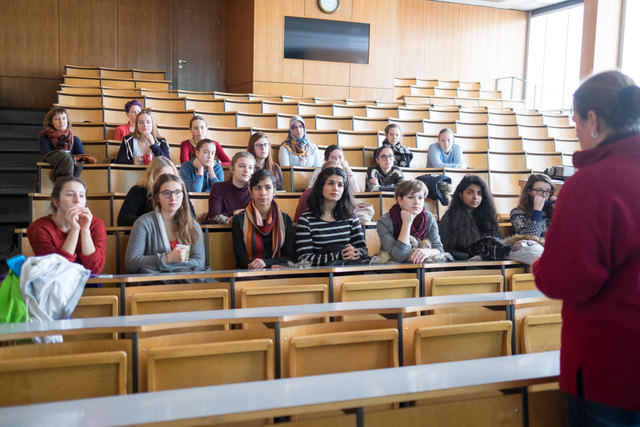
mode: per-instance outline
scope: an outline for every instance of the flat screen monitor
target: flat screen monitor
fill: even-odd
[[[284,45],[284,58],[367,64],[369,59],[370,24],[330,20],[325,20],[285,16]]]

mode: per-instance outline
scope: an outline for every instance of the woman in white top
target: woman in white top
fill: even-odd
[[[290,121],[290,125],[288,138],[281,144],[279,151],[279,162],[280,166],[295,166],[320,167],[323,162],[321,153],[317,146],[308,139],[306,133],[306,126],[303,118],[299,116],[293,116]]]

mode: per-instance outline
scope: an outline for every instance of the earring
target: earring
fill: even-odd
[[[597,138],[599,134],[598,133],[597,131],[593,131],[591,134],[592,139],[593,138]]]

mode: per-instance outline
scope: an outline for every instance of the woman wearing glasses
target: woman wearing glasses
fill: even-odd
[[[394,154],[392,148],[388,145],[383,145],[375,150],[374,156],[377,166],[368,167],[366,181],[366,191],[394,191],[397,185],[404,180],[404,175],[400,168],[394,165]]]
[[[201,228],[192,216],[184,183],[178,176],[170,174],[164,174],[159,177],[154,186],[152,202],[155,210],[141,216],[135,223],[132,229],[125,255],[125,268],[128,273],[160,273],[203,270],[204,264],[204,248]]]
[[[528,179],[526,184],[523,188],[520,198],[519,205],[510,212],[511,221],[515,234],[545,237],[548,228],[550,223],[556,197],[554,195],[555,187],[551,180],[547,175],[541,174],[532,174]]]
[[[248,145],[247,151],[253,155],[255,159],[255,171],[266,169],[272,173],[276,179],[276,191],[282,191],[282,180],[283,182],[282,172],[278,164],[274,162],[271,156],[271,146],[267,136],[264,132],[258,131],[251,135]]]

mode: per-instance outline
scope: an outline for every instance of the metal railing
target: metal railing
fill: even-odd
[[[565,108],[565,100],[572,100],[572,95],[568,94],[552,89],[544,87],[515,76],[497,77],[495,85],[496,90],[501,90],[504,98],[513,99],[520,99],[525,101],[526,108],[530,110],[538,110],[559,111],[568,114],[571,110],[571,106]],[[550,108],[543,108],[545,105],[545,98],[550,96],[559,97],[560,100],[559,105],[555,105]]]

